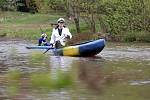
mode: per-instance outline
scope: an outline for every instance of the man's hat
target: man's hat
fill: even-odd
[[[64,23],[65,22],[64,18],[59,18],[57,21],[57,23]]]

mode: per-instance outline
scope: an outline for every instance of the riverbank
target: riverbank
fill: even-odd
[[[140,31],[142,32],[125,32],[127,33],[123,35],[123,34],[104,33],[100,32],[93,33],[89,32],[88,26],[82,21],[80,22],[81,33],[76,33],[75,26],[73,20],[69,20],[63,13],[57,14],[56,13],[50,14],[42,14],[38,13],[34,14],[18,12],[4,12],[0,14],[0,38],[10,39],[11,38],[30,40],[36,40],[40,37],[41,33],[41,31],[45,31],[48,36],[48,40],[50,40],[50,37],[52,29],[51,23],[56,23],[56,21],[59,17],[63,17],[66,19],[67,27],[69,27],[70,30],[73,35],[73,37],[72,41],[69,42],[72,43],[73,43],[85,41],[93,39],[104,38],[108,41],[113,42],[150,42],[150,32]]]

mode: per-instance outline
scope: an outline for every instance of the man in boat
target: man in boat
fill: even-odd
[[[50,44],[51,45],[56,48],[60,48],[65,46],[67,41],[67,39],[71,39],[72,37],[72,35],[69,30],[65,25],[65,20],[63,18],[59,18],[57,21],[57,23],[58,25],[54,28],[53,29],[51,37]]]
[[[49,45],[46,40],[47,38],[47,37],[46,33],[42,32],[41,37],[38,41],[38,46],[49,46]]]

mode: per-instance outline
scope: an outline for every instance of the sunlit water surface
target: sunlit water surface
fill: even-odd
[[[0,41],[0,100],[150,100],[150,48],[150,44],[124,44],[116,43],[109,45],[106,44],[106,46],[102,52],[95,57],[73,57],[53,56],[51,51],[43,55],[44,50],[29,50],[24,47],[31,44],[28,41],[12,40],[9,41]]]

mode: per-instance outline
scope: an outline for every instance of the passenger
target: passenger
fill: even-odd
[[[46,40],[47,38],[47,37],[46,33],[42,32],[41,37],[38,41],[38,46],[49,46],[49,45]]]
[[[60,48],[66,46],[66,44],[67,40],[72,38],[72,35],[69,30],[65,25],[65,20],[63,18],[59,18],[57,21],[58,25],[54,28],[53,28],[51,37],[50,44],[51,45],[56,48]]]

